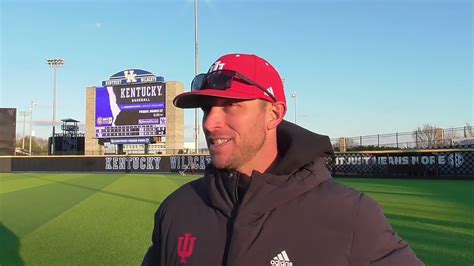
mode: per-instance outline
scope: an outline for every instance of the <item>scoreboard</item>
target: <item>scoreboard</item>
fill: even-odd
[[[116,74],[108,81],[102,82],[105,86],[96,88],[95,129],[95,134],[96,138],[125,138],[166,136],[166,83],[158,79],[150,73],[142,70],[126,70]]]

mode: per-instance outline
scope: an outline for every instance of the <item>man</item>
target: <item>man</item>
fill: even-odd
[[[161,205],[156,213],[152,239],[153,243],[143,261],[143,265],[285,265],[422,265],[408,245],[393,232],[376,202],[365,195],[336,183],[332,179],[325,165],[325,157],[333,152],[328,136],[321,136],[283,120],[287,108],[282,80],[277,71],[265,60],[255,55],[229,54],[218,59],[211,67],[208,73],[196,76],[192,83],[192,91],[178,95],[173,101],[176,106],[182,108],[203,108],[203,126],[211,159],[203,177],[185,185],[170,195]]]

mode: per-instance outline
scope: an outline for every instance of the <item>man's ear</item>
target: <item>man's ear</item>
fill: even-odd
[[[267,125],[267,129],[270,130],[274,129],[280,124],[284,117],[286,113],[286,105],[282,102],[275,102],[277,103],[272,103],[270,109],[270,120],[268,124]]]

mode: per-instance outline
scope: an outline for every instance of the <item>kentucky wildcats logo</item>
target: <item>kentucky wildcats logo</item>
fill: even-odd
[[[448,163],[450,166],[461,167],[464,162],[464,158],[463,158],[462,154],[458,153],[453,153],[455,154],[450,154],[448,157]]]
[[[124,75],[126,79],[127,84],[128,83],[132,82],[136,82],[137,81],[136,79],[136,75],[133,70],[129,70],[127,71],[128,70],[124,71]]]
[[[178,236],[178,246],[177,248],[178,254],[181,258],[181,263],[186,264],[187,260],[187,258],[191,256],[193,252],[195,242],[197,238],[196,237],[192,237],[190,233],[185,233],[184,237],[180,236],[179,238]]]

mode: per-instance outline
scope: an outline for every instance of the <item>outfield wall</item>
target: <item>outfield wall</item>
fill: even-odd
[[[445,178],[457,177],[474,179],[474,149],[453,149],[449,150],[392,151],[375,151],[338,153],[327,159],[327,166],[334,176],[370,176],[393,177],[436,177]],[[123,172],[141,172],[174,173],[182,171],[189,173],[202,173],[210,161],[209,155],[142,155],[138,156],[18,156],[6,156],[0,157],[0,172]]]
[[[327,164],[333,175],[342,176],[362,176],[417,177],[453,177],[470,178],[474,179],[474,149],[446,149],[444,150],[427,150],[405,151],[401,150],[385,151],[369,151],[338,153],[328,160]]]
[[[142,172],[170,173],[184,171],[191,173],[203,172],[206,166],[210,161],[209,155],[202,155],[182,156],[184,155],[169,156],[143,155],[141,156],[32,156],[0,157],[0,172],[46,172],[50,171],[55,172]]]

